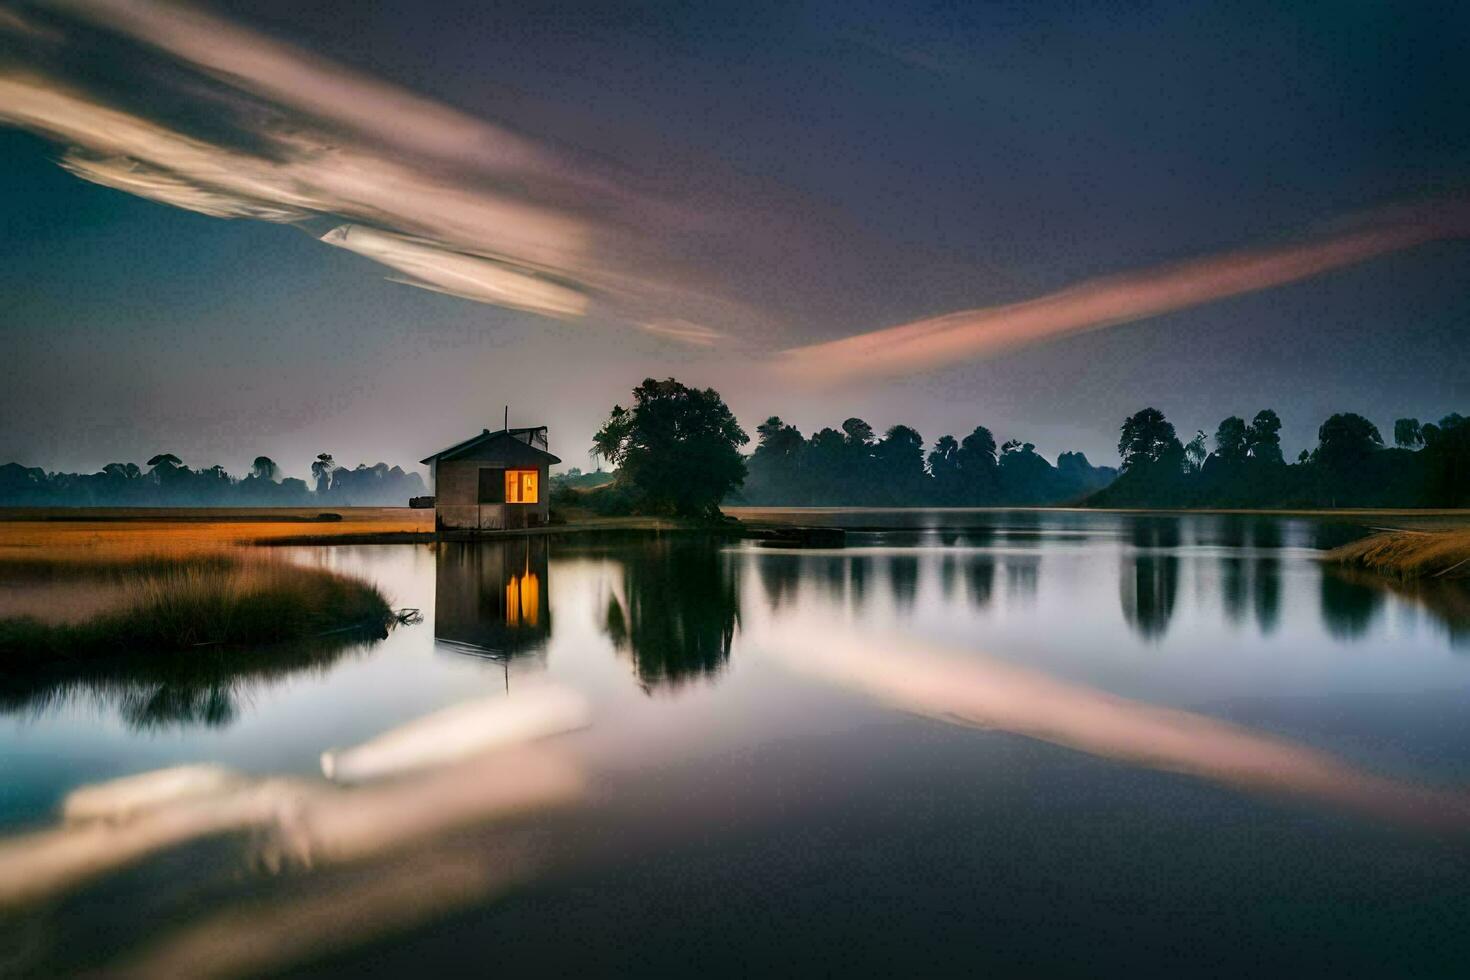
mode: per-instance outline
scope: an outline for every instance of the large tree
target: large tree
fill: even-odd
[[[1319,444],[1315,455],[1317,460],[1330,468],[1338,469],[1350,467],[1362,462],[1376,450],[1382,448],[1383,442],[1379,431],[1371,421],[1354,413],[1340,413],[1333,415],[1319,427]]]
[[[1415,449],[1423,445],[1424,441],[1421,426],[1419,420],[1414,418],[1400,418],[1395,421],[1394,428],[1394,437],[1396,445],[1403,448]]]
[[[717,516],[721,499],[744,482],[747,464],[738,449],[750,440],[716,390],[689,388],[671,378],[661,381],[650,378],[634,389],[632,407],[615,406],[594,439],[594,453],[618,467],[617,481],[636,490],[645,511],[693,517]]]
[[[1182,462],[1182,448],[1176,435],[1174,427],[1158,409],[1148,407],[1127,418],[1122,425],[1118,448],[1124,471],[1129,470],[1139,465],[1156,463],[1168,456],[1178,455]]]
[[[276,481],[280,474],[280,468],[276,462],[267,456],[262,455],[255,458],[251,468],[251,476],[258,480],[269,481]]]
[[[877,484],[874,496],[879,500],[898,505],[907,505],[922,501],[927,492],[923,438],[914,428],[904,425],[896,425],[889,428],[874,448],[873,453]]]
[[[1216,448],[1215,454],[1220,460],[1237,461],[1246,458],[1248,446],[1248,429],[1244,420],[1237,416],[1232,416],[1220,421],[1214,437]]]
[[[329,489],[331,484],[331,476],[338,467],[332,454],[324,452],[318,455],[311,465],[311,471],[317,482],[317,492],[325,494]]]
[[[1269,463],[1283,463],[1283,458],[1280,443],[1281,422],[1276,412],[1270,409],[1264,409],[1257,413],[1247,430],[1248,453],[1252,458]]]

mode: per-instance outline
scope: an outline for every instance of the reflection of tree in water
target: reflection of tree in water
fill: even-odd
[[[1120,573],[1120,601],[1125,621],[1143,638],[1151,640],[1160,638],[1166,633],[1177,598],[1179,567],[1179,558],[1174,555],[1141,554],[1131,558],[1125,558]]]
[[[1232,551],[1220,557],[1222,604],[1226,618],[1232,623],[1238,624],[1244,620],[1250,598],[1249,593],[1248,570],[1246,559],[1237,552]]]
[[[1160,639],[1167,630],[1177,598],[1179,571],[1179,557],[1171,552],[1180,545],[1180,523],[1176,517],[1138,517],[1129,522],[1127,533],[1135,552],[1123,556],[1119,576],[1120,603],[1125,621],[1145,640]]]
[[[844,600],[846,591],[848,562],[845,557],[834,555],[812,555],[806,557],[801,566],[805,574],[820,586],[829,600],[839,602]]]
[[[1221,544],[1225,550],[1219,560],[1222,604],[1227,621],[1238,624],[1244,620],[1250,599],[1247,562],[1243,552],[1247,542],[1248,520],[1238,516],[1231,515],[1221,518],[1218,530]]]
[[[996,572],[996,562],[991,554],[978,553],[968,557],[964,567],[967,592],[970,602],[978,609],[988,605],[993,595]]]
[[[637,680],[647,690],[717,673],[728,660],[739,617],[737,581],[726,555],[713,542],[665,540],[648,543],[623,555],[622,598],[611,596],[605,615],[605,630],[620,652],[630,655]]]
[[[1279,622],[1281,591],[1281,563],[1279,555],[1273,550],[1264,550],[1256,555],[1253,573],[1253,598],[1256,619],[1262,634],[1272,633]]]
[[[177,653],[152,652],[53,666],[43,671],[0,674],[0,712],[41,712],[85,700],[115,708],[130,728],[143,729],[228,726],[238,716],[239,704],[261,690],[301,672],[324,670],[354,649],[364,649],[387,635],[358,631],[331,635],[306,642],[258,648],[216,647]]]
[[[1340,574],[1336,569],[1323,568],[1321,580],[1321,610],[1324,623],[1330,635],[1340,640],[1353,640],[1362,637],[1368,630],[1382,603],[1383,594],[1381,589],[1365,583],[1360,579]]]
[[[940,581],[942,593],[946,601],[953,601],[959,582],[959,560],[949,547],[942,549],[939,566]]]
[[[1263,633],[1271,633],[1278,623],[1281,591],[1281,569],[1279,551],[1282,539],[1279,522],[1272,518],[1254,518],[1231,515],[1221,519],[1218,529],[1219,542],[1226,550],[1219,559],[1223,609],[1227,619],[1233,623],[1242,623],[1249,608],[1253,608],[1258,626]],[[1244,553],[1248,546],[1255,555]]]
[[[1024,601],[1033,599],[1038,591],[1039,577],[1040,557],[1032,555],[1010,555],[1005,559],[1006,585],[1007,596]]]
[[[1136,548],[1147,548],[1154,549],[1179,547],[1181,540],[1180,519],[1172,517],[1136,517],[1129,522],[1128,535],[1130,543]]]
[[[1281,524],[1277,519],[1261,518],[1253,521],[1250,527],[1251,546],[1257,551],[1253,573],[1253,596],[1255,616],[1259,627],[1264,635],[1274,631],[1279,621],[1282,582],[1280,550],[1283,542]]]
[[[919,561],[917,556],[912,554],[899,554],[891,557],[889,564],[889,579],[895,603],[899,609],[911,609],[916,602],[919,574]]]
[[[1433,619],[1445,629],[1451,646],[1457,649],[1470,649],[1470,582],[1429,578],[1407,581],[1380,575],[1343,569],[1338,574],[1359,577],[1371,587],[1389,591],[1416,604],[1430,613]]]
[[[758,551],[755,560],[756,568],[769,605],[773,611],[796,600],[801,576],[800,556],[786,553],[773,553]]]
[[[849,592],[850,600],[854,608],[861,608],[867,596],[867,585],[873,576],[874,559],[869,556],[858,555],[851,556],[848,570],[849,578]]]

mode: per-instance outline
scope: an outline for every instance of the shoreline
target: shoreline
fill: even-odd
[[[1379,532],[1405,534],[1451,534],[1460,529],[1470,535],[1470,509],[1202,509],[1034,507],[739,507],[725,508],[726,522],[652,517],[602,517],[573,513],[567,522],[523,529],[435,532],[432,510],[376,507],[346,508],[325,512],[310,508],[0,508],[0,561],[64,554],[102,559],[145,553],[178,554],[222,551],[240,547],[306,547],[429,544],[439,541],[480,541],[593,534],[704,534],[744,539],[833,544],[841,529],[821,519],[830,515],[1059,513],[1179,516],[1256,516],[1356,523]],[[846,531],[876,529],[867,522]]]
[[[1322,555],[1320,560],[1328,564],[1375,573],[1380,576],[1407,581],[1437,580],[1446,581],[1470,581],[1470,528],[1436,530],[1397,530],[1378,533],[1336,548]]]

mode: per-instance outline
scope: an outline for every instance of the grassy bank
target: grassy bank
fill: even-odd
[[[319,511],[307,509],[96,509],[0,509],[0,561],[108,562],[160,555],[179,557],[232,551],[235,547],[289,540],[331,544],[432,539],[434,511],[399,508],[343,508],[332,513],[341,519],[323,520]]]
[[[270,644],[320,635],[329,631],[362,628],[382,633],[393,614],[386,599],[370,584],[328,571],[269,560],[212,554],[168,560],[146,555],[132,564],[114,558],[101,568],[81,562],[72,581],[88,588],[99,579],[106,581],[113,595],[105,609],[79,621],[53,621],[29,614],[0,619],[0,672],[63,662],[142,653],[168,653],[222,645]],[[49,569],[53,582],[67,578],[60,568]],[[0,573],[14,577],[18,569],[0,566]]]
[[[1398,530],[1379,533],[1329,551],[1323,557],[1324,561],[1354,568],[1359,568],[1407,580],[1427,578],[1456,579],[1470,579],[1470,528],[1463,528],[1429,531]]]

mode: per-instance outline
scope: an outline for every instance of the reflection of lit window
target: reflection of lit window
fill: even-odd
[[[533,504],[538,502],[538,474],[536,470],[505,470],[505,502],[510,503]]]
[[[534,573],[526,571],[523,575],[512,575],[506,586],[506,616],[507,624],[514,627],[524,625],[534,627],[538,625],[539,615],[539,580]]]

